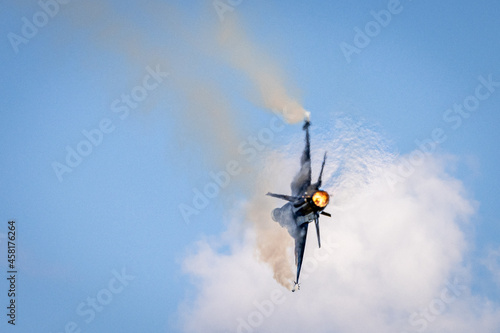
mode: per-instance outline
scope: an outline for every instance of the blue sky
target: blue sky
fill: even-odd
[[[459,270],[467,278],[467,297],[452,305],[440,319],[425,326],[429,332],[470,313],[471,304],[482,306],[491,300],[492,314],[500,308],[500,260],[498,191],[498,130],[500,117],[499,22],[500,3],[493,1],[391,1],[333,3],[326,1],[220,1],[228,11],[219,14],[212,1],[156,1],[146,5],[135,2],[108,1],[83,4],[77,0],[54,7],[54,1],[40,1],[52,4],[53,16],[43,14],[41,4],[26,1],[2,3],[0,24],[3,40],[0,52],[2,73],[1,90],[2,101],[0,182],[1,192],[0,241],[4,254],[8,219],[17,220],[18,310],[16,329],[20,332],[61,332],[72,321],[84,332],[178,332],[199,330],[192,322],[205,323],[205,331],[237,331],[237,315],[227,328],[208,310],[229,308],[236,303],[244,304],[248,290],[208,302],[206,296],[221,286],[211,283],[227,269],[227,285],[243,289],[236,281],[238,264],[258,270],[260,279],[247,288],[252,291],[278,289],[269,267],[252,256],[253,226],[242,207],[253,202],[254,186],[272,168],[275,154],[283,154],[287,170],[271,174],[277,185],[286,187],[302,147],[300,125],[288,124],[248,162],[234,150],[267,127],[275,116],[267,109],[253,76],[230,61],[234,49],[218,43],[218,33],[228,20],[237,19],[257,54],[272,63],[288,94],[312,114],[313,151],[333,150],[343,137],[342,124],[362,124],[353,133],[373,132],[385,146],[374,156],[356,146],[351,148],[362,158],[389,156],[394,160],[383,167],[392,172],[419,147],[415,142],[431,138],[434,130],[440,128],[447,137],[429,157],[395,193],[413,193],[420,180],[438,179],[449,200],[434,208],[452,221],[435,234],[451,236],[421,245],[442,244],[431,258],[457,250],[461,255],[441,262],[444,271],[429,269],[429,288],[436,291]],[[195,194],[211,181],[210,172],[220,172],[235,157],[244,167],[220,193],[186,223],[179,205],[191,205]],[[375,20],[372,13],[393,12],[384,27],[379,24],[367,45],[347,57],[341,45],[356,46],[356,33]],[[351,169],[335,181],[336,162],[347,152],[331,157],[329,186],[339,191],[343,206],[351,200],[341,182],[349,178]],[[485,98],[457,123],[457,114],[447,110],[475,95],[478,87]],[[79,305],[99,296],[108,303],[87,323],[77,309]],[[67,164],[68,149],[88,154],[59,177],[53,163]],[[317,331],[346,331],[345,318],[319,319]],[[500,324],[479,314],[464,325],[483,325],[484,331],[498,331]],[[30,22],[47,19],[29,38],[23,35],[24,18]],[[264,331],[289,327],[275,315],[259,328]],[[308,299],[307,289],[304,296],[285,305],[300,309]],[[132,107],[121,96],[136,93],[142,100]],[[325,231],[360,234],[338,220],[339,228]],[[435,192],[424,192],[417,200],[440,202]],[[6,279],[2,279],[0,303],[8,304]],[[116,289],[124,270],[130,278],[118,293]],[[324,265],[335,270],[346,256]],[[88,145],[85,133],[94,133],[95,144]],[[409,304],[402,302],[401,313],[412,312]],[[2,319],[2,331],[15,331]],[[1,273],[6,275],[6,259],[0,262]],[[206,260],[214,270],[198,266]],[[26,38],[24,43],[13,42],[13,38]],[[374,142],[364,138],[360,146]],[[402,330],[394,321],[389,327]],[[352,202],[365,202],[353,195]]]

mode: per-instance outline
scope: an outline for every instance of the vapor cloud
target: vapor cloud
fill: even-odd
[[[329,259],[321,262],[302,284],[301,291],[293,294],[272,279],[277,270],[271,270],[254,255],[260,226],[250,224],[243,230],[244,238],[230,238],[227,242],[231,249],[229,254],[218,254],[217,247],[203,241],[196,252],[185,260],[185,273],[198,280],[198,295],[180,311],[185,332],[272,332],[279,331],[346,332],[496,332],[500,327],[500,308],[486,299],[472,293],[469,288],[470,270],[463,260],[470,247],[464,233],[475,210],[475,203],[465,191],[461,183],[445,171],[453,160],[438,156],[432,156],[404,181],[391,188],[384,177],[386,171],[398,167],[398,158],[385,150],[383,142],[376,133],[353,122],[336,122],[335,135],[326,134],[320,139],[312,138],[313,165],[319,166],[321,155],[317,147],[328,150],[330,158],[324,173],[326,188],[333,196],[330,208],[332,219],[322,219],[322,233],[329,243],[335,243],[334,251],[329,255],[322,249],[318,252]],[[294,144],[285,156],[277,152],[271,153],[266,161],[268,168],[263,171],[256,188],[271,186],[286,191],[287,183],[296,171],[286,165],[297,166],[302,144],[297,148]],[[304,260],[316,253],[314,234],[310,232]],[[283,302],[278,304],[266,302],[277,289],[282,292]],[[280,228],[268,216],[266,228]],[[281,250],[279,257],[293,256],[292,251]],[[282,163],[284,169],[274,169],[278,160]],[[262,201],[262,209],[270,212],[270,207]],[[264,213],[259,219],[267,219]]]

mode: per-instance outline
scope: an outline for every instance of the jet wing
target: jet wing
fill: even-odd
[[[307,120],[303,127],[306,132],[306,139],[305,137],[306,144],[303,152],[301,158],[301,168],[297,175],[294,178],[291,184],[292,196],[300,197],[307,189],[311,183],[311,167],[310,146],[309,133],[308,129],[311,124]]]
[[[297,268],[296,284],[298,284],[301,269],[305,248],[307,235],[308,225],[307,223],[297,227],[295,239],[295,261]]]

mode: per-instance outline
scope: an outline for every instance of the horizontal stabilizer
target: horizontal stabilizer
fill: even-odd
[[[323,211],[319,214],[326,216],[331,217],[331,214],[327,212]]]
[[[318,247],[321,248],[320,233],[319,222],[319,218],[316,218],[315,221],[317,235],[318,243]]]
[[[300,199],[299,197],[290,196],[281,194],[276,194],[268,192],[266,195],[277,198],[288,201],[292,202],[296,201]]]

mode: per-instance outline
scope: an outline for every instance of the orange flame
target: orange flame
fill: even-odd
[[[323,191],[320,190],[320,191],[315,192],[312,197],[312,199],[315,205],[320,208],[323,208],[327,206],[329,202],[329,195],[327,192]]]

